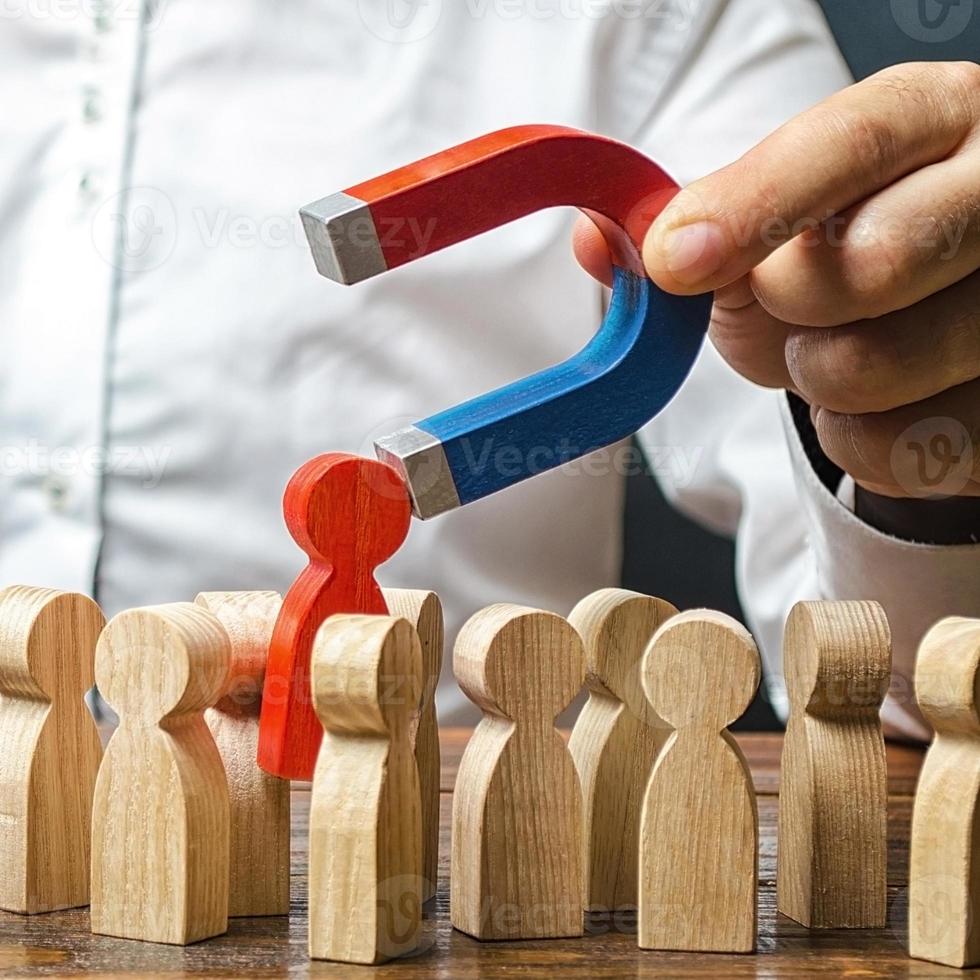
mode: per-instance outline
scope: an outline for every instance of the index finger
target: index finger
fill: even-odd
[[[974,128],[977,112],[976,67],[963,63],[906,64],[883,71],[840,92],[794,118],[731,165],[693,183],[677,194],[651,227],[644,242],[643,257],[649,275],[665,290],[688,295],[712,290],[740,278],[781,245],[909,173],[948,156]]]

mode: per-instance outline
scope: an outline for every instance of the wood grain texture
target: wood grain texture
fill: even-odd
[[[454,651],[454,672],[464,692],[484,713],[461,760],[454,797],[451,866],[451,917],[454,927],[479,939],[544,938],[581,935],[583,929],[582,810],[580,783],[570,754],[553,721],[577,694],[585,678],[585,657],[581,639],[565,619],[557,615],[510,604],[492,605],[473,616],[461,630]]]
[[[890,679],[891,643],[887,617],[878,603],[857,601],[799,602],[787,620],[784,648],[784,665],[790,712],[781,765],[778,901],[782,913],[811,928],[878,928],[886,922],[887,798],[885,747],[878,715]]]
[[[757,796],[778,795],[780,760],[783,742],[781,733],[777,736],[769,732],[738,731],[734,735],[751,767],[754,788]],[[888,741],[886,746],[889,774],[890,795],[910,796],[914,793],[924,750],[922,746]],[[442,726],[440,730],[442,776],[441,781],[441,793],[452,792],[462,751],[461,738],[469,735],[469,729]],[[447,756],[447,745],[454,751]],[[563,737],[570,736],[571,732],[562,732]]]
[[[584,861],[586,908],[593,911],[637,910],[638,901],[639,824],[642,801],[657,754],[671,732],[668,725],[653,710],[643,692],[641,673],[642,658],[651,638],[663,622],[678,611],[667,601],[619,589],[603,589],[579,601],[568,618],[583,640],[587,664],[586,685],[590,693],[572,731],[569,746],[582,785]]]
[[[202,712],[217,702],[225,683],[230,661],[230,640],[218,619],[207,609],[189,602],[127,610],[112,619],[103,632],[96,651],[96,680],[103,695],[120,716],[120,725],[110,739],[96,784],[93,813],[91,929],[95,933],[145,941],[185,945],[226,932],[228,911],[230,804],[224,767]]]
[[[393,555],[405,539],[411,518],[411,506],[404,482],[392,468],[377,461],[338,452],[315,457],[299,468],[288,483],[283,502],[285,521],[293,538],[310,560],[286,594],[270,645],[261,713],[258,762],[266,772],[283,778],[311,779],[322,732],[310,699],[310,659],[316,631],[328,616],[337,613],[388,613],[382,594],[374,578],[374,569]]]
[[[283,600],[274,591],[201,592],[194,601],[214,614],[224,627],[230,642],[230,663],[224,690],[218,702],[204,716],[221,756],[228,783],[230,806],[229,917],[289,914],[289,811],[290,789],[288,781],[266,774],[257,764],[258,730],[263,684],[271,635]]]
[[[450,825],[454,776],[471,729],[443,727],[440,733],[443,766],[439,889],[432,913],[424,917],[419,955],[359,971],[366,976],[404,980],[435,977],[468,980],[490,976],[569,977],[578,980],[620,980],[624,977],[706,978],[733,977],[815,977],[936,978],[955,976],[949,967],[908,959],[905,915],[909,864],[908,845],[912,803],[911,795],[924,752],[889,742],[889,926],[879,930],[809,930],[776,913],[775,878],[778,764],[782,745],[781,734],[742,732],[734,734],[750,763],[759,792],[760,840],[759,939],[757,956],[638,950],[634,915],[587,917],[585,937],[484,944],[452,928],[449,918]],[[349,978],[354,970],[348,964],[309,963],[307,946],[308,786],[296,783],[292,793],[293,834],[292,891],[295,898],[291,916],[231,920],[228,934],[190,947],[126,943],[90,934],[88,910],[67,910],[36,918],[0,912],[0,971],[15,977],[118,976],[172,976],[186,978],[302,976]],[[980,976],[979,969],[959,976]]]
[[[29,914],[88,905],[92,798],[102,750],[96,726],[84,702],[84,693],[92,686],[95,645],[105,622],[97,603],[82,594],[13,585],[0,591],[0,909]]]
[[[980,965],[980,807],[980,713],[978,707],[980,676],[980,620],[949,618],[937,623],[922,640],[916,661],[915,686],[919,706],[936,733],[921,771],[912,818],[909,881],[909,952],[914,957],[957,967]]]
[[[414,626],[420,640],[422,664],[421,702],[413,735],[414,753],[420,782],[422,831],[423,902],[429,901],[435,894],[438,870],[440,769],[439,737],[435,698],[443,660],[444,642],[444,618],[441,602],[435,593],[421,590],[383,589],[383,595],[391,615],[405,618]]]
[[[739,718],[752,701],[761,677],[761,665],[755,642],[742,625],[726,615],[704,609],[679,614],[662,625],[651,640],[643,662],[643,686],[653,710],[674,729],[656,760],[646,791],[641,817],[638,943],[644,949],[745,953],[755,950],[757,929],[758,815],[748,764],[727,727]]]
[[[418,944],[422,905],[421,806],[418,774],[411,741],[421,695],[422,657],[418,635],[404,618],[376,616],[332,616],[321,626],[313,649],[312,681],[315,709],[325,728],[312,790],[310,829],[310,904],[309,949],[311,958],[371,964],[412,952]]]

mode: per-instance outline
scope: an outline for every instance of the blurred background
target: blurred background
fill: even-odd
[[[628,478],[625,524],[626,541],[623,568],[623,587],[665,597],[680,608],[707,607],[720,609],[744,621],[734,586],[734,542],[707,531],[668,506],[652,476],[634,475]],[[918,4],[925,5],[928,17],[940,17],[943,7],[974,2],[971,0],[823,0],[821,4],[855,79],[860,79],[892,64],[917,60],[980,60],[980,16],[974,18],[969,28],[950,41],[912,37],[914,26],[908,31],[899,26],[899,9]],[[752,707],[734,727],[752,731],[781,727],[761,691]]]

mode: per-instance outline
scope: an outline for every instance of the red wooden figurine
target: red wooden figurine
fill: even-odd
[[[395,470],[384,463],[343,453],[328,453],[310,460],[297,470],[286,488],[283,505],[287,528],[310,560],[286,594],[271,641],[261,709],[258,762],[262,769],[281,778],[311,779],[323,731],[311,704],[310,675],[312,647],[316,633],[325,618],[337,613],[388,613],[382,593],[374,578],[374,569],[393,555],[405,539],[411,519],[411,506],[406,485]]]

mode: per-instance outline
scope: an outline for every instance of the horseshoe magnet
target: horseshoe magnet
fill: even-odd
[[[596,223],[609,245],[613,260],[614,284],[608,310],[595,336],[582,350],[564,362],[413,424],[375,442],[378,457],[402,472],[416,516],[425,519],[476,500],[631,435],[663,409],[682,384],[697,357],[709,320],[711,296],[675,297],[660,290],[644,275],[639,246],[648,227],[679,188],[655,163],[625,144],[573,129],[551,126],[520,126],[488,134],[317,201],[300,212],[318,272],[341,283],[353,284],[546,207],[577,206]],[[426,228],[428,236],[398,234],[405,227]]]

